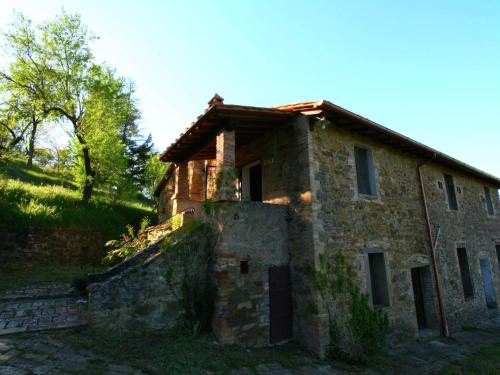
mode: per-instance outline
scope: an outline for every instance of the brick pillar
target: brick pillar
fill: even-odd
[[[216,157],[217,179],[217,187],[216,196],[218,200],[236,200],[237,176],[235,165],[235,131],[224,129],[217,135],[216,142]]]
[[[204,198],[203,184],[204,180],[204,168],[205,160],[197,160],[195,161],[191,161],[190,176],[189,199],[195,201],[202,201]]]
[[[188,168],[188,161],[178,163],[177,171],[176,175],[175,194],[175,199],[189,200],[189,191]]]

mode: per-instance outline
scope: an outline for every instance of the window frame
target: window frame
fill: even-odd
[[[454,180],[453,175],[446,173],[443,174],[444,178],[444,183],[447,199],[448,205],[448,209],[451,211],[458,211],[459,207],[456,189],[456,185]],[[454,207],[452,207],[452,203],[454,203]]]
[[[354,145],[354,163],[356,179],[356,190],[357,194],[361,197],[372,198],[378,198],[378,192],[376,180],[376,175],[372,149],[361,145]],[[361,183],[360,169],[366,165],[366,185],[368,192],[364,192],[360,191]],[[365,152],[366,158],[364,161],[367,163],[365,165],[361,165],[361,161],[358,155],[358,150]]]
[[[371,305],[375,308],[382,308],[391,306],[391,301],[389,285],[389,275],[387,263],[387,258],[384,251],[381,249],[375,248],[365,249],[366,258],[365,259],[367,282],[368,280],[368,288]],[[372,264],[370,261],[370,256],[382,256],[383,271],[383,275],[378,275],[378,277],[374,277],[372,270],[373,270]],[[385,289],[376,291],[374,289],[378,289],[374,283],[374,279],[378,279],[383,281]],[[374,295],[383,295],[381,300],[375,300]]]
[[[470,263],[468,258],[467,248],[464,246],[457,246],[456,251],[458,266],[461,280],[464,299],[468,300],[474,298],[475,294],[474,285],[472,275],[470,268]],[[460,253],[462,249],[465,257],[461,259]],[[464,263],[460,260],[465,260],[465,263]],[[470,287],[470,291],[468,290]]]
[[[488,216],[492,217],[495,216],[495,209],[492,195],[489,187],[485,186],[484,187],[484,192],[485,208]]]

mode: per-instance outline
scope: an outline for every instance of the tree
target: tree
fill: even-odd
[[[134,102],[132,84],[117,76],[115,72],[107,66],[96,64],[89,45],[95,38],[82,23],[80,17],[63,12],[53,20],[35,27],[21,15],[17,16],[16,27],[14,31],[6,35],[9,47],[14,56],[14,61],[7,72],[1,72],[0,77],[11,97],[31,104],[31,112],[14,111],[18,117],[23,113],[30,114],[23,122],[30,121],[31,134],[27,143],[29,149],[33,149],[38,124],[47,118],[69,123],[73,140],[72,150],[76,153],[76,174],[80,183],[82,194],[82,200],[85,204],[90,201],[95,184],[101,184],[119,194],[131,189],[132,184],[127,173],[133,176],[137,175],[145,163],[146,156],[152,146],[150,139],[140,145],[140,137],[136,121],[140,116]]]
[[[8,49],[14,59],[7,72],[1,74],[0,90],[4,99],[2,104],[3,120],[1,124],[13,136],[8,146],[11,147],[25,141],[26,145],[26,152],[28,157],[27,164],[32,165],[35,149],[35,143],[38,127],[47,118],[48,114],[44,109],[42,100],[49,88],[47,71],[45,62],[46,58],[37,34],[30,21],[21,15],[17,14],[14,31],[5,34]],[[24,139],[27,134],[28,140]]]
[[[145,182],[144,184],[145,188],[145,192],[148,198],[152,198],[155,190],[161,180],[164,176],[170,164],[160,161],[158,153],[153,153],[150,157],[146,165],[144,176]]]

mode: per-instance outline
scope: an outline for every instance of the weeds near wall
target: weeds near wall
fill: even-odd
[[[210,332],[216,292],[215,285],[211,278],[211,271],[212,263],[211,228],[210,224],[200,221],[191,221],[182,227],[173,237],[166,240],[160,245],[164,252],[172,254],[166,268],[165,275],[168,286],[181,307],[182,311],[176,330],[184,333],[188,332],[195,336],[202,332]]]
[[[182,226],[182,215],[175,215],[163,224],[152,227],[149,227],[149,220],[146,216],[141,222],[139,227],[136,232],[131,225],[127,225],[127,233],[123,234],[119,240],[108,241],[105,245],[108,251],[102,262],[103,265],[110,266],[130,258],[139,252],[143,250],[148,246],[164,237],[169,233],[177,229]]]
[[[369,303],[368,295],[364,293],[353,283],[354,273],[347,263],[344,255],[337,253],[330,262],[324,255],[320,255],[320,271],[314,271],[315,286],[320,295],[329,318],[330,346],[329,351],[332,356],[340,355],[348,359],[358,362],[366,362],[369,357],[384,350],[386,338],[388,331],[388,318],[384,311],[372,308]],[[342,326],[338,323],[341,317],[337,314],[341,311],[348,314],[348,320]]]
[[[221,170],[217,173],[216,180],[215,185],[216,183],[216,189],[215,194],[219,199],[234,195],[236,192],[236,181],[238,176],[238,172],[236,168],[229,168]]]

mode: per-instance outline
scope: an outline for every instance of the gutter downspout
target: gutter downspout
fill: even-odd
[[[449,337],[449,332],[444,310],[441,292],[440,279],[437,267],[435,253],[435,249],[437,246],[437,238],[435,243],[434,243],[426,195],[421,169],[423,165],[437,158],[437,154],[434,154],[432,158],[421,163],[417,166],[417,170],[419,179],[422,201],[424,209],[425,218],[429,243],[430,245],[431,258],[433,273],[435,281],[435,290],[438,302],[438,306],[440,322],[440,335],[443,337]]]

